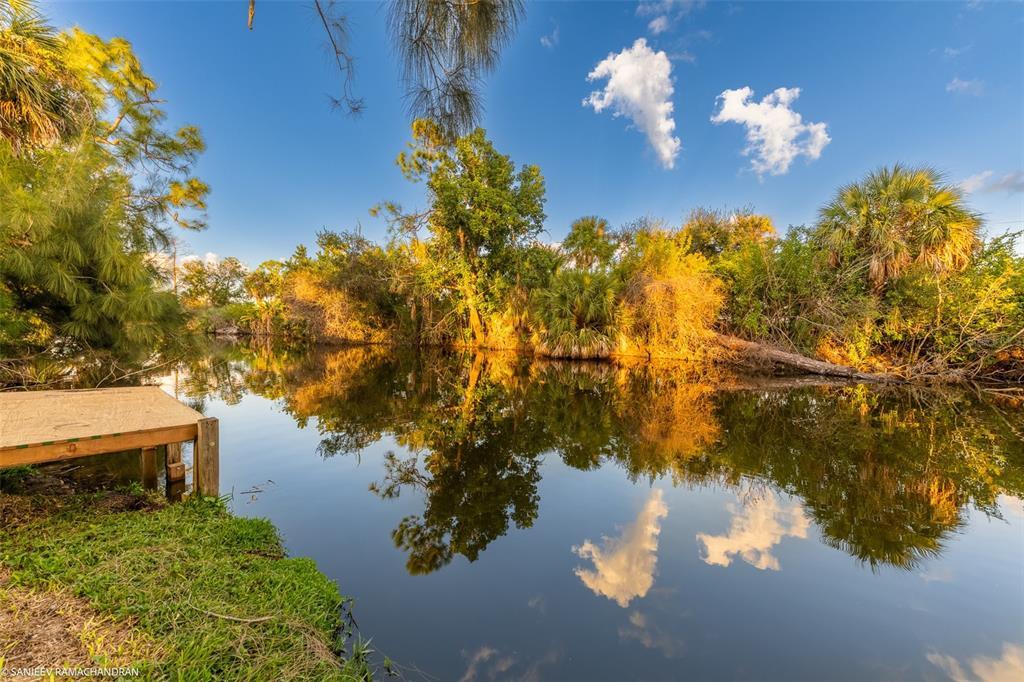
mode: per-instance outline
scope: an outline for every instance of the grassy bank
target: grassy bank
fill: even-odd
[[[135,666],[146,679],[231,679],[244,680],[299,679],[338,680],[365,679],[368,671],[360,655],[343,657],[345,599],[309,558],[285,558],[278,533],[269,521],[234,517],[219,500],[194,500],[170,506],[138,490],[70,495],[0,493],[0,520],[5,528],[0,543],[0,655],[7,667],[72,665]]]

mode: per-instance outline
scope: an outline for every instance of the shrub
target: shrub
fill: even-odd
[[[534,297],[535,345],[541,354],[554,357],[577,358],[595,358],[608,357],[614,348],[615,340],[614,320],[616,289],[615,280],[606,273],[567,268],[555,274],[548,287],[537,292]]]
[[[633,236],[617,268],[622,284],[622,292],[617,311],[617,324],[620,352],[628,354],[642,353],[653,356],[693,359],[706,359],[711,351],[712,327],[716,320],[723,298],[721,282],[711,272],[708,260],[703,255],[690,252],[690,238],[686,233],[656,229],[637,232]]]

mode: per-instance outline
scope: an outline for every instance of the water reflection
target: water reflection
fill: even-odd
[[[1024,646],[1016,644],[1004,643],[1000,655],[996,657],[978,656],[970,658],[966,663],[962,663],[954,657],[933,652],[927,654],[927,660],[945,672],[953,682],[1018,682],[1024,678]]]
[[[571,549],[581,558],[592,560],[594,570],[577,567],[574,572],[588,588],[596,594],[609,598],[625,609],[633,599],[644,597],[653,585],[657,559],[657,552],[661,521],[668,513],[661,490],[655,489],[650,494],[634,523],[628,526],[618,538],[604,537],[600,548],[589,540]]]
[[[300,426],[315,425],[321,436],[318,451],[322,457],[356,456],[369,445],[388,436],[401,450],[387,454],[383,475],[371,489],[386,501],[413,490],[424,499],[421,510],[404,518],[391,533],[394,544],[406,554],[406,569],[415,575],[437,571],[460,555],[471,562],[511,528],[530,528],[538,517],[541,462],[553,456],[574,469],[589,470],[610,464],[620,467],[631,480],[663,481],[674,486],[723,486],[744,494],[758,485],[766,492],[735,509],[731,527],[718,535],[710,528],[697,536],[705,563],[727,567],[737,558],[759,569],[779,570],[773,550],[783,538],[805,538],[812,520],[824,542],[874,569],[888,565],[908,570],[941,553],[948,538],[962,527],[970,507],[997,516],[999,495],[1021,496],[1024,491],[1024,451],[1012,424],[1020,422],[1020,413],[962,392],[925,392],[857,386],[827,386],[791,389],[709,386],[669,367],[531,362],[510,354],[448,356],[371,347],[312,354],[233,347],[189,364],[176,380],[182,394],[199,403],[212,395],[231,403],[248,391],[275,400]],[[655,490],[635,521],[618,539],[580,544],[576,553],[594,565],[577,573],[586,586],[624,607],[651,588],[659,526],[666,513],[660,492]]]
[[[666,658],[677,658],[682,656],[686,649],[685,644],[668,630],[663,628],[653,621],[652,617],[642,611],[632,611],[629,616],[628,624],[619,628],[619,637],[624,640],[635,640],[641,643],[645,648],[658,651]]]
[[[760,570],[780,570],[779,560],[771,553],[773,547],[780,543],[784,537],[806,539],[809,522],[800,503],[782,503],[777,496],[769,493],[746,501],[739,510],[733,503],[727,507],[733,515],[729,531],[724,535],[716,536],[699,532],[697,539],[704,549],[703,559],[707,564],[728,567],[736,555],[746,563]]]
[[[483,646],[470,653],[463,652],[463,658],[467,659],[466,669],[458,682],[475,682],[479,680],[516,680],[520,682],[540,682],[544,668],[558,661],[562,657],[557,650],[550,650],[544,655],[533,661],[522,660],[520,656],[503,652],[491,646]]]

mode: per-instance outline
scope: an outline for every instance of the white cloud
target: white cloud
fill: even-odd
[[[741,511],[730,505],[730,509],[734,515],[727,535],[714,536],[702,533],[697,534],[697,539],[704,547],[706,553],[703,559],[709,565],[730,566],[733,556],[739,556],[744,562],[761,570],[780,570],[779,560],[770,552],[785,537],[806,538],[809,522],[800,504],[796,503],[791,506],[780,505],[775,496],[769,495],[746,505]]]
[[[648,27],[649,31],[654,35],[658,35],[669,29],[669,20],[667,16],[662,15],[657,17],[656,17],[649,22]]]
[[[992,170],[987,170],[971,176],[970,176],[959,183],[960,188],[967,193],[972,193],[976,192],[982,188],[993,174]]]
[[[804,123],[800,114],[791,109],[791,104],[800,96],[801,88],[778,88],[758,102],[749,101],[754,93],[750,87],[722,91],[717,100],[722,106],[710,120],[716,124],[734,122],[745,126],[747,143],[743,153],[752,157],[751,166],[760,177],[766,173],[777,175],[785,174],[796,157],[802,155],[811,160],[819,158],[823,150],[831,141],[825,123],[810,122]]]
[[[984,85],[982,81],[973,79],[963,80],[958,77],[954,77],[946,86],[946,91],[951,93],[960,94],[965,94],[979,96],[983,93]]]
[[[588,570],[578,567],[573,571],[589,589],[614,601],[625,609],[633,599],[645,596],[653,584],[657,558],[658,539],[661,521],[668,513],[661,489],[654,489],[634,523],[625,529],[619,538],[603,538],[601,548],[587,539],[581,546],[571,548],[580,558],[592,560],[595,570]]]
[[[957,48],[946,46],[943,51],[943,55],[948,59],[955,59],[970,49],[970,45],[962,47]]]
[[[588,74],[587,81],[607,80],[603,90],[593,91],[583,102],[583,106],[591,106],[598,113],[610,108],[614,116],[626,116],[647,136],[663,167],[671,169],[681,148],[681,140],[674,135],[675,126],[672,97],[674,90],[671,74],[672,65],[665,51],[654,52],[647,44],[645,38],[638,38],[633,46],[618,53],[611,53]]]
[[[991,170],[985,170],[960,181],[959,186],[965,193],[995,193],[1004,192],[1010,194],[1017,194],[1024,193],[1024,171],[1014,171],[993,179],[995,173]]]
[[[546,35],[541,36],[540,41],[541,45],[549,49],[554,49],[559,44],[560,36],[560,32],[559,25],[556,23],[551,33]]]
[[[183,264],[188,262],[199,261],[203,262],[206,266],[215,266],[221,261],[221,257],[217,254],[213,252],[208,252],[202,257],[193,254],[187,255],[179,259],[179,263]]]

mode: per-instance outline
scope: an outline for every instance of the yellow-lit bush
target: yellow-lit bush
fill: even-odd
[[[617,352],[624,354],[644,354],[656,357],[675,357],[691,360],[706,360],[713,354],[713,327],[723,300],[722,284],[711,272],[707,257],[690,251],[690,238],[686,233],[656,229],[635,233],[618,267],[623,286],[616,314]]]

